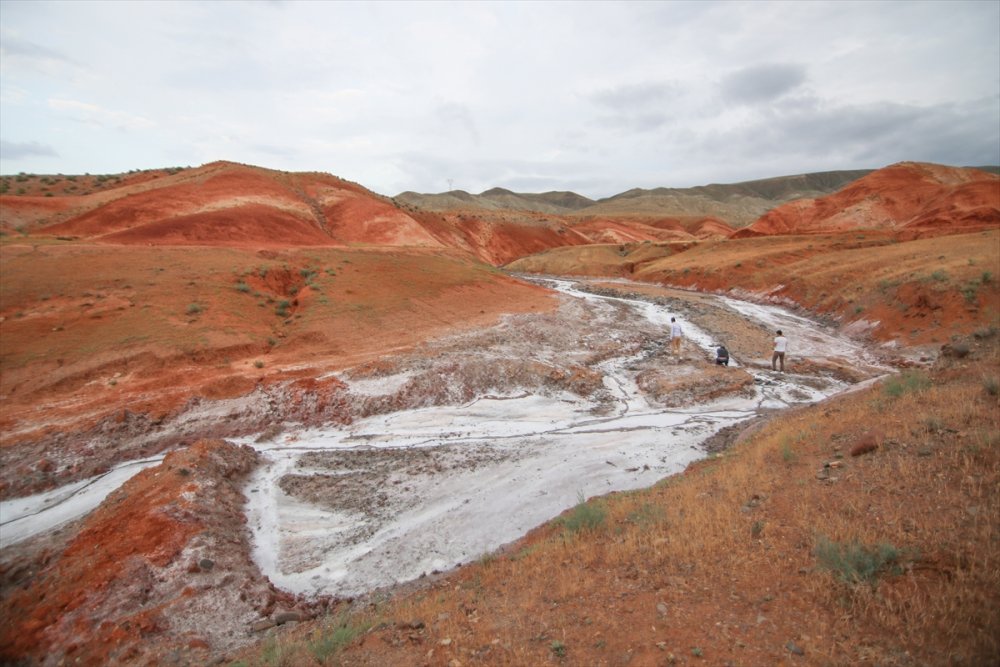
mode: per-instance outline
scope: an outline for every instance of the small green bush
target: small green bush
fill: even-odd
[[[353,624],[346,615],[342,614],[327,621],[323,626],[318,636],[309,645],[309,650],[319,663],[325,664],[328,658],[348,645],[357,637],[367,631],[372,624],[368,623]]]
[[[913,393],[925,390],[931,386],[931,381],[927,374],[921,371],[915,370],[911,370],[900,374],[891,378],[884,383],[884,391],[888,396],[896,398],[908,393]]]
[[[236,286],[237,291],[244,293],[249,293],[252,289],[245,282],[239,281]]]
[[[192,303],[188,305],[186,310],[187,314],[192,315],[198,314],[202,312],[204,308],[200,304],[196,303]]]
[[[595,530],[603,524],[607,513],[605,507],[599,503],[587,503],[582,493],[578,497],[578,503],[573,509],[568,516],[562,519],[562,523],[565,529],[572,533]]]
[[[550,649],[554,655],[560,658],[565,657],[566,653],[566,647],[564,643],[558,640],[553,640],[550,645]]]
[[[938,282],[947,282],[949,278],[948,274],[943,270],[937,270],[930,274],[931,279]]]
[[[814,551],[819,567],[832,572],[838,580],[850,585],[865,583],[874,586],[882,573],[901,574],[903,561],[907,558],[903,551],[888,543],[868,546],[855,542],[844,544],[833,541],[822,535],[818,539]]]

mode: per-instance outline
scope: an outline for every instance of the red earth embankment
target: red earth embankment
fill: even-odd
[[[220,441],[203,441],[168,455],[161,464],[134,476],[84,519],[64,545],[54,545],[37,572],[18,566],[6,553],[0,611],[5,621],[0,629],[0,655],[6,664],[126,664],[160,664],[171,655],[186,655],[187,664],[207,663],[210,645],[215,651],[242,644],[249,624],[280,606],[290,610],[297,603],[293,597],[275,589],[252,562],[244,525],[242,484],[259,459],[255,451]]]
[[[748,227],[737,231],[733,238],[746,238],[765,235],[831,233],[859,229],[869,230],[884,229],[895,231],[901,240],[970,232],[1000,226],[1000,177],[980,170],[921,163],[900,163],[873,172],[831,195],[817,199],[797,200],[773,209]]]
[[[298,369],[307,364],[309,378],[417,345],[430,338],[494,323],[503,314],[550,308],[554,302],[546,290],[515,280],[456,251],[433,249],[382,249],[292,248],[257,251],[209,246],[137,246],[52,242],[33,245],[0,244],[0,262],[4,278],[0,286],[0,385],[3,475],[0,493],[17,495],[99,472],[110,462],[106,457],[137,458],[163,449],[170,442],[137,439],[136,429],[157,433],[157,425],[199,397],[220,398],[242,396],[260,387],[304,377]],[[66,465],[51,464],[70,457]]]
[[[510,263],[508,269],[534,273],[625,277],[638,280],[800,306],[883,341],[895,341],[909,345],[943,342],[951,335],[966,334],[1000,317],[1000,230],[900,242],[892,231],[846,232],[838,234],[784,235],[698,243],[603,245],[555,249]]]
[[[59,197],[50,201],[62,201],[65,208],[73,200],[86,211],[47,225],[44,220],[34,222],[38,234],[80,238],[104,243],[162,245],[205,245],[267,247],[326,245],[441,246],[418,223],[387,201],[357,185],[326,174],[293,174],[222,162],[182,172],[156,181],[124,187],[87,198]],[[16,197],[3,203],[18,211],[24,209]]]

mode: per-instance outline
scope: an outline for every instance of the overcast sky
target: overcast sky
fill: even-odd
[[[876,168],[908,159],[963,166],[1000,163],[1000,1],[948,2],[370,2],[53,2],[0,0],[0,173],[114,173],[141,168],[194,165],[224,159],[284,170],[330,172],[386,195],[463,189],[474,193],[496,186],[524,192],[571,190],[596,199],[637,187],[683,187],[826,170]]]

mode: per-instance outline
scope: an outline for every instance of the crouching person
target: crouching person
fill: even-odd
[[[729,355],[728,351],[725,346],[720,344],[716,351],[716,359],[715,361],[716,365],[728,366],[729,362]]]

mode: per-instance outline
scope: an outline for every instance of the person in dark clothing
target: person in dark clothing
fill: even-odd
[[[716,352],[717,355],[715,364],[719,365],[728,366],[729,360],[729,355],[728,351],[725,346],[720,344],[717,349]]]

